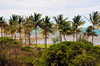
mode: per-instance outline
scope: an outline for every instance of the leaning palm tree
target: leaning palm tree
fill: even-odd
[[[78,27],[85,24],[85,20],[84,22],[83,19],[82,20],[80,15],[78,15],[76,16],[71,20],[73,20],[72,23],[72,27],[74,28],[76,36],[76,41],[78,37],[77,35],[80,28]]]
[[[93,12],[89,14],[89,19],[87,19],[90,23],[91,21],[93,28],[92,26],[92,31],[94,31],[94,28],[99,24],[100,20],[100,13],[97,11]],[[92,35],[92,42],[93,44],[94,35]]]
[[[50,18],[51,17],[46,16],[45,17],[40,25],[41,30],[41,34],[44,36],[45,40],[45,50],[47,47],[47,39],[50,33],[53,33],[53,28],[52,27],[53,23],[51,23]]]
[[[4,18],[2,17],[0,17],[0,22],[1,34],[1,38],[3,36],[3,32],[2,34],[3,31],[2,32],[3,29],[3,27],[8,23],[6,23]]]
[[[56,23],[57,29],[59,31],[60,35],[59,34],[60,38],[60,41],[62,41],[62,30],[64,23],[64,21],[65,23],[68,18],[64,18],[62,14],[60,15],[56,16],[58,17],[53,17]]]

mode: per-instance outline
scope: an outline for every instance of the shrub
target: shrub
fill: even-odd
[[[12,62],[16,60],[14,59],[17,59],[20,51],[19,51],[21,46],[18,44],[21,42],[19,42],[14,39],[7,37],[0,37],[0,54],[1,64],[0,65],[3,66],[7,65]]]
[[[100,55],[96,57],[98,57],[97,59],[94,55],[95,54],[91,54],[92,50],[91,52],[92,47],[95,47],[90,43],[79,42],[67,41],[63,41],[65,42],[61,42],[57,44],[55,44],[51,46],[50,45],[50,49],[49,47],[48,49],[44,51],[43,56],[45,64],[47,64],[47,66],[75,66],[75,64],[78,65],[80,65],[80,62],[79,64],[80,60],[81,62],[82,60],[83,62],[84,60],[85,64],[84,66],[86,66],[90,63],[95,65],[93,66],[95,66],[97,62],[95,61],[98,59]],[[88,58],[87,62],[85,62],[86,58],[87,60]],[[74,61],[79,61],[77,63]],[[100,50],[99,48],[97,51]],[[92,61],[89,60],[93,59],[92,60]],[[81,63],[82,64],[84,64],[84,63]],[[78,59],[79,58],[81,59]]]

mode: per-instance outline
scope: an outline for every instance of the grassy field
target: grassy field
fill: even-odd
[[[38,47],[45,48],[45,45],[43,44],[38,44]],[[47,48],[48,48],[53,44],[47,44]]]
[[[43,44],[38,44],[37,48],[38,47],[45,48],[45,45]],[[31,44],[30,46],[34,48],[35,47],[37,46],[35,44]],[[28,46],[30,45],[28,44],[22,44],[22,46]],[[48,48],[53,44],[47,44],[47,48]]]

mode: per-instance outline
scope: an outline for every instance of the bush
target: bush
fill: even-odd
[[[96,58],[94,55],[94,51],[93,54],[91,54],[92,50],[91,52],[92,47],[95,47],[90,43],[79,42],[67,41],[63,41],[65,42],[61,42],[57,44],[52,45],[51,47],[50,45],[50,48],[44,51],[43,56],[43,58],[46,65],[47,63],[47,66],[75,66],[75,64],[77,65],[76,66],[81,64],[79,63],[81,61],[85,62],[85,64],[84,66],[86,66],[90,63],[95,65],[94,66],[98,63],[97,62],[96,60],[99,58],[100,55],[99,54]],[[87,59],[88,59],[86,63],[85,61]],[[74,61],[79,61],[79,62],[75,63],[77,62]],[[99,51],[100,49],[96,50]],[[92,61],[89,60],[93,59],[92,60]],[[82,64],[84,64],[84,63],[80,63]],[[78,59],[79,58],[81,59]]]
[[[0,65],[3,66],[7,65],[12,62],[16,60],[14,59],[17,59],[18,56],[20,51],[19,52],[21,45],[20,47],[19,42],[14,39],[7,37],[0,37],[0,54],[1,64]]]

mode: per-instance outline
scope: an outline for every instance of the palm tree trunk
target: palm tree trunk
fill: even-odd
[[[13,35],[10,36],[13,38]]]
[[[30,42],[30,33],[29,36],[29,48],[31,43]]]
[[[47,49],[47,35],[45,35],[45,49]]]
[[[78,38],[77,33],[76,32],[76,42]]]
[[[90,37],[87,37],[87,42],[89,38]]]
[[[73,34],[73,41],[75,41],[75,36]]]
[[[26,35],[24,36],[25,38],[25,45],[26,43]]]
[[[2,28],[1,29],[1,37],[3,37]]]
[[[64,40],[67,41],[65,37],[67,35],[63,35]]]
[[[36,48],[37,46],[37,30],[36,28],[35,32],[36,44]]]
[[[15,35],[15,40],[16,38],[16,33]]]
[[[92,42],[93,44],[94,37],[92,34]]]
[[[93,44],[94,37],[92,32],[92,42]],[[94,32],[94,25],[93,23],[92,31]]]
[[[22,41],[21,37],[21,33],[19,33],[20,37],[20,41]]]
[[[60,42],[62,42],[62,35],[60,30]]]

